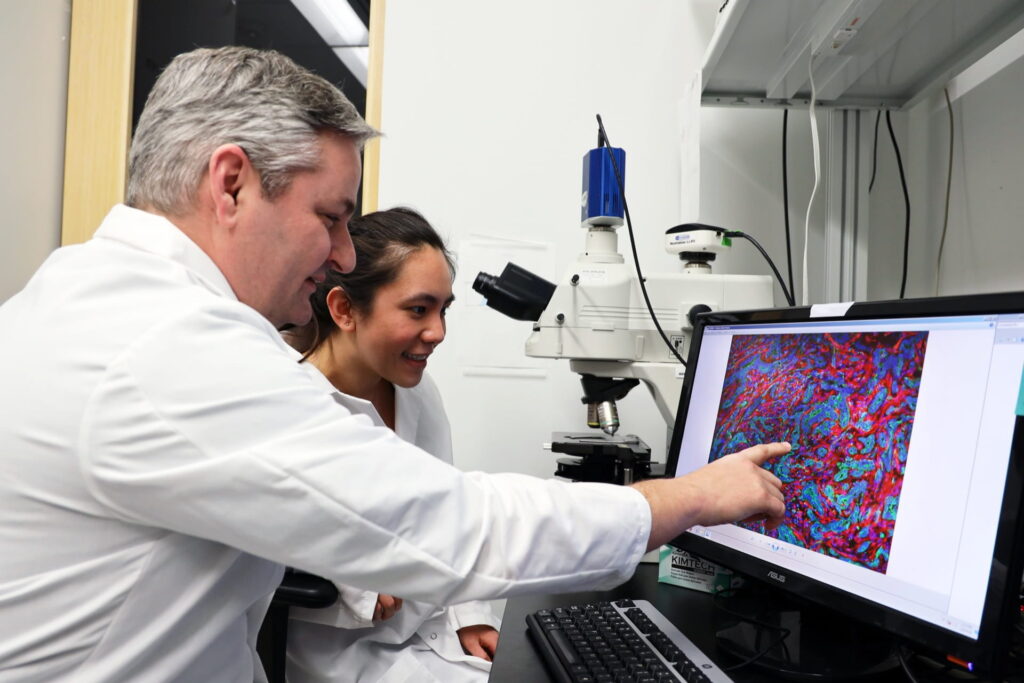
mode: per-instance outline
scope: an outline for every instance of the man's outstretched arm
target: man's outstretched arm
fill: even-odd
[[[671,479],[660,479],[638,482],[632,486],[645,496],[651,508],[652,519],[648,551],[668,542],[692,526],[698,524],[707,526],[751,519],[765,519],[769,529],[779,525],[785,512],[785,503],[780,480],[762,466],[766,461],[790,451],[790,444],[783,442],[755,446],[721,458],[689,474]]]

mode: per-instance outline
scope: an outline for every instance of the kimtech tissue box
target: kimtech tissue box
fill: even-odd
[[[742,584],[742,580],[730,570],[674,547],[666,545],[661,547],[660,552],[658,582],[713,593],[734,588]]]

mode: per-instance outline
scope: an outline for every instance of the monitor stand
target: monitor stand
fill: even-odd
[[[716,596],[716,640],[719,650],[739,659],[738,663],[753,658],[768,648],[767,652],[746,666],[770,670],[776,677],[802,681],[850,680],[870,677],[900,666],[892,637],[830,611],[773,591],[767,587],[749,582],[732,596]],[[780,642],[783,629],[789,629],[789,635]],[[760,625],[740,617],[753,619],[766,625]]]

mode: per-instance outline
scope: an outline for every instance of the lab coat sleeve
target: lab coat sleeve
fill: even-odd
[[[172,318],[146,331],[107,365],[105,376],[86,403],[78,441],[81,473],[89,492],[114,515],[127,521],[205,538],[351,586],[439,604],[533,592],[557,592],[611,587],[629,578],[645,549],[650,527],[650,508],[638,491],[625,487],[545,481],[520,475],[462,474],[361,416],[353,416],[312,383],[267,321],[243,304],[204,303],[188,314]]]
[[[467,626],[482,625],[490,626],[495,629],[500,629],[501,621],[494,613],[489,604],[483,601],[471,601],[450,606],[449,613],[451,623],[456,631]]]
[[[425,373],[420,383],[412,392],[418,403],[415,443],[429,452],[443,462],[453,464],[451,432],[442,397],[431,377]],[[494,613],[489,603],[482,601],[471,601],[450,606],[447,610],[452,629],[456,631],[466,626],[485,625],[499,630],[501,621]]]
[[[367,591],[343,585],[337,586],[339,594],[338,600],[332,605],[325,608],[308,609],[304,608],[290,608],[289,613],[290,618],[342,628],[351,629],[368,628],[374,626],[373,615],[379,593],[371,591]]]

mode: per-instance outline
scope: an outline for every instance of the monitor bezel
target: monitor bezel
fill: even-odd
[[[1022,510],[1024,499],[1024,417],[1017,415],[987,591],[977,640],[957,634],[939,626],[884,606],[791,570],[687,532],[674,539],[671,544],[793,595],[888,632],[896,639],[940,656],[952,656],[965,661],[984,672],[999,672],[1008,649],[1011,620],[1017,616],[1021,575],[1024,566]],[[709,325],[758,324],[783,322],[873,319],[1005,313],[1024,313],[1024,292],[1002,293],[855,303],[840,315],[812,315],[812,307],[802,307],[708,312],[697,315],[667,460],[666,477],[676,471],[694,377],[704,330]]]

